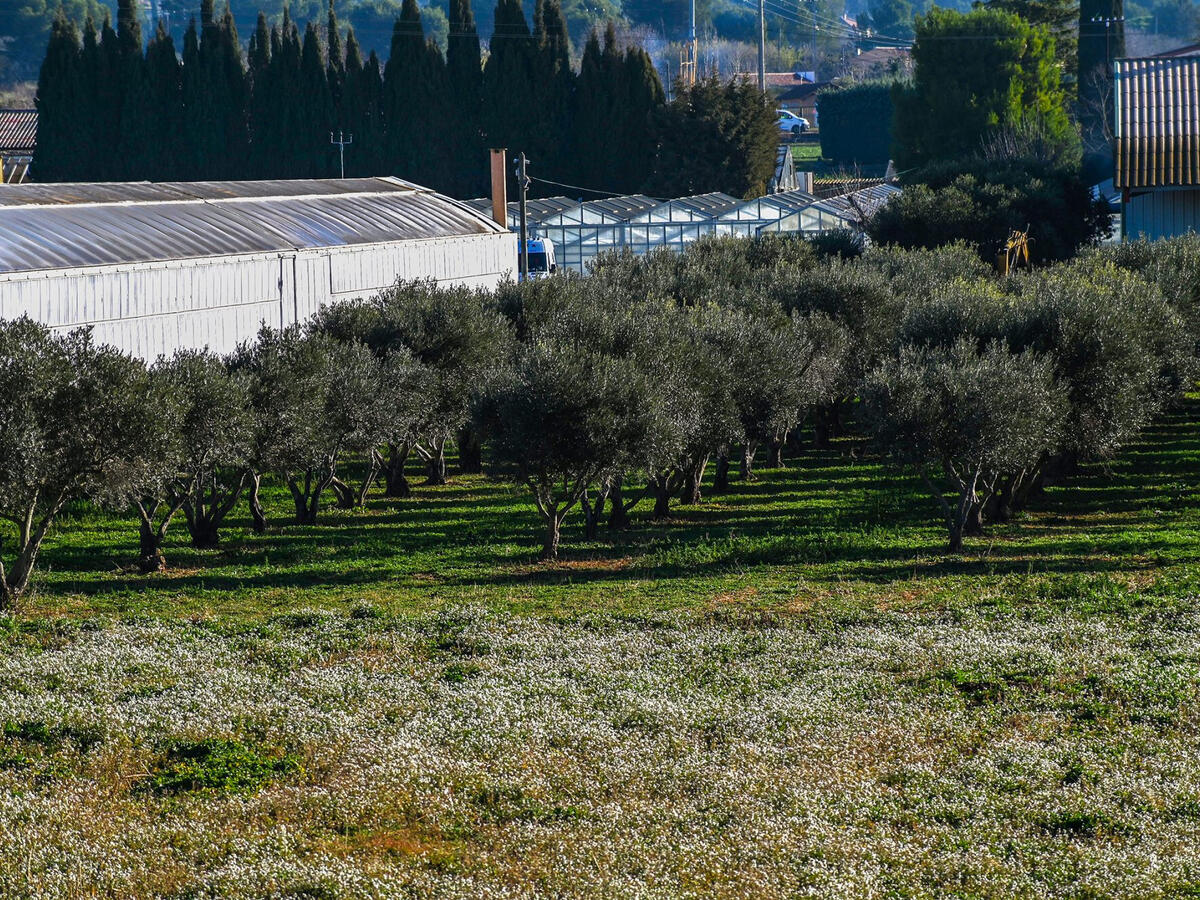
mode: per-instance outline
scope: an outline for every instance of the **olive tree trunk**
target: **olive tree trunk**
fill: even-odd
[[[268,528],[261,502],[260,493],[262,474],[252,469],[247,471],[246,476],[249,486],[249,494],[248,503],[252,521],[253,531],[257,534],[264,534]]]
[[[727,447],[718,454],[714,479],[713,490],[716,493],[724,493],[728,491],[729,487],[729,477],[730,463]]]
[[[3,559],[4,546],[0,542],[0,612],[11,612],[17,609],[20,599],[28,588],[40,549],[46,534],[65,501],[65,496],[61,495],[47,506],[41,518],[37,518],[37,504],[31,505],[22,516],[5,516],[17,525],[18,535],[14,559],[6,569]]]
[[[388,448],[388,457],[386,466],[384,470],[385,490],[385,496],[396,498],[408,497],[411,493],[411,488],[405,474],[405,467],[412,450],[411,444],[405,443],[389,443]]]
[[[224,520],[235,506],[242,492],[247,476],[243,470],[236,481],[227,486],[222,483],[217,473],[209,472],[196,480],[182,499],[182,508],[193,546],[199,549],[213,549],[219,545],[219,530]]]
[[[464,474],[481,474],[483,470],[482,459],[482,445],[480,433],[477,429],[468,425],[459,431],[458,436],[459,469]]]
[[[446,435],[439,435],[432,440],[427,448],[418,442],[413,448],[425,462],[427,476],[425,484],[433,486],[446,484],[446,472],[445,449],[447,439]]]
[[[709,460],[709,454],[704,454],[687,469],[684,477],[682,490],[680,494],[680,504],[685,505],[691,505],[700,503],[702,499],[702,493],[701,488],[705,471]]]
[[[143,574],[165,571],[167,567],[166,560],[161,548],[167,531],[174,517],[182,507],[184,500],[177,498],[167,503],[158,497],[144,497],[136,500],[134,504],[139,516],[139,569]]]

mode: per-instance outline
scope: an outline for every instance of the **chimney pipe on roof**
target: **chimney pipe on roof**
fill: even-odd
[[[507,213],[507,193],[506,148],[490,149],[491,181],[492,215],[495,222],[504,228],[508,228]]]

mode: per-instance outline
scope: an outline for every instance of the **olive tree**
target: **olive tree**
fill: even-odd
[[[726,361],[727,376],[743,449],[741,467],[743,478],[752,478],[755,450],[764,443],[773,447],[772,465],[781,465],[780,449],[785,438],[807,411],[830,400],[834,387],[839,383],[847,345],[846,334],[841,327],[824,315],[781,314],[776,308],[709,310],[705,318],[706,338]]]
[[[168,528],[182,510],[193,545],[199,548],[216,547],[222,523],[235,506],[244,487],[252,429],[246,378],[230,371],[224,360],[209,351],[179,350],[170,358],[161,358],[151,369],[152,386],[158,393],[163,426],[156,451],[144,455],[137,473],[125,494],[139,517],[139,565],[143,572],[159,571],[167,567],[162,547]]]
[[[400,282],[371,301],[378,313],[378,320],[367,336],[367,343],[380,354],[404,347],[423,366],[422,387],[426,400],[426,420],[420,424],[418,441],[396,446],[397,451],[413,450],[425,461],[429,484],[445,484],[446,473],[445,452],[447,442],[470,422],[472,406],[495,376],[511,342],[511,327],[486,293],[461,286],[443,287],[431,281]]]
[[[556,557],[562,521],[593,485],[604,485],[634,469],[652,469],[660,460],[677,456],[681,431],[672,417],[677,408],[666,400],[670,395],[643,364],[644,358],[629,348],[635,341],[641,310],[605,310],[575,302],[536,326],[520,346],[506,377],[492,392],[487,405],[494,437],[492,445],[498,472],[529,485],[544,526],[543,559]],[[595,523],[597,506],[589,506],[589,521]]]
[[[27,590],[44,539],[66,503],[120,490],[140,468],[139,460],[159,449],[162,420],[146,366],[110,347],[95,345],[87,328],[59,336],[25,317],[0,323],[0,517],[9,527],[0,530],[0,609],[13,610]]]
[[[975,339],[962,338],[949,346],[904,346],[865,378],[862,400],[878,448],[896,462],[917,474],[936,500],[946,522],[951,553],[962,549],[963,534],[981,506],[981,489],[1004,473],[1030,466],[1059,441],[1067,409],[1066,390],[1054,379],[1054,358],[1029,351],[1014,353],[999,340],[981,349]]]
[[[388,407],[375,401],[383,369],[380,361],[367,345],[340,341],[325,333],[306,333],[296,325],[279,331],[263,327],[254,346],[242,351],[251,380],[251,404],[256,420],[258,465],[281,471],[294,502],[296,524],[316,525],[323,494],[335,480],[339,460],[347,447],[368,445],[375,435],[383,434],[382,420]]]

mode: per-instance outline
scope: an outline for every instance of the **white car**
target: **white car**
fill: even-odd
[[[781,133],[787,134],[796,137],[808,130],[810,124],[808,120],[787,110],[777,110],[779,118],[779,129]]]

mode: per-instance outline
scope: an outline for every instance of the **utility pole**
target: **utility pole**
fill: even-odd
[[[679,79],[685,85],[694,85],[698,77],[698,46],[696,26],[695,0],[691,0],[690,20],[689,33],[680,57]]]
[[[344,155],[345,147],[351,145],[353,141],[353,135],[346,139],[343,132],[339,131],[337,140],[334,140],[333,133],[330,133],[330,141],[331,145],[336,145],[339,149],[340,171],[340,178],[345,179],[344,160]]]
[[[517,184],[519,191],[519,225],[520,229],[519,240],[519,281],[527,281],[529,273],[527,217],[527,193],[530,180],[526,173],[528,161],[523,151],[515,161],[517,172]]]
[[[765,0],[758,0],[758,14],[759,18],[758,27],[758,84],[760,91],[766,92],[765,70],[765,46],[766,42],[765,25]]]

